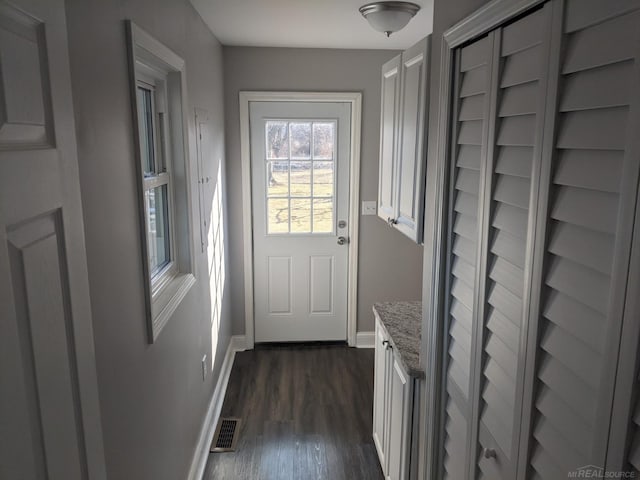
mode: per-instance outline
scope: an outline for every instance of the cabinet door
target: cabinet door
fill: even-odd
[[[412,383],[395,358],[393,358],[389,381],[390,393],[389,408],[389,433],[388,456],[388,468],[386,474],[387,480],[399,480],[408,478],[409,472],[409,458],[411,435],[411,421],[412,399],[413,394]]]
[[[384,330],[378,325],[379,320],[376,320],[375,352],[374,367],[374,405],[373,428],[373,438],[383,472],[386,473],[387,469],[387,428],[388,420],[387,416],[389,361],[389,352],[386,347],[388,340],[384,334]]]
[[[400,117],[398,130],[397,207],[394,216],[396,228],[417,243],[422,241],[424,206],[424,181],[426,158],[426,120],[428,81],[428,56],[429,36],[403,53],[401,59],[401,85]]]
[[[476,273],[478,252],[478,232],[477,227],[479,211],[480,167],[486,155],[486,140],[484,136],[489,97],[491,48],[493,37],[489,35],[459,50],[456,56],[455,101],[456,114],[452,135],[453,162],[450,180],[450,204],[448,231],[449,242],[447,254],[446,302],[445,373],[443,407],[444,405],[442,441],[444,446],[441,478],[448,480],[462,480],[467,478],[468,473],[471,427],[471,364],[473,329],[475,314]]]
[[[381,119],[378,198],[378,216],[386,221],[396,217],[397,187],[395,180],[397,155],[396,150],[396,136],[398,120],[398,110],[400,90],[400,70],[401,56],[399,55],[383,65],[381,87]]]

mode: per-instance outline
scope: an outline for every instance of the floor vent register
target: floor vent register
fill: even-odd
[[[219,422],[216,429],[210,451],[213,452],[228,452],[235,451],[239,431],[240,419],[238,418],[220,418]]]

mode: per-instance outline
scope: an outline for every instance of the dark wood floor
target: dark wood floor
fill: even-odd
[[[243,418],[236,452],[210,454],[203,480],[225,479],[296,480],[318,479],[374,480],[383,478],[372,438],[373,350],[355,349],[342,346],[264,346],[236,355],[221,415]]]

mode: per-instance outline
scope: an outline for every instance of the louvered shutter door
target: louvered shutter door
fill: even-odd
[[[629,106],[634,90],[639,88],[634,71],[635,56],[638,51],[640,16],[637,12],[621,14],[636,2],[608,2],[588,0],[568,0],[565,11],[555,150],[552,160],[543,278],[537,341],[538,345],[534,384],[528,478],[554,480],[562,478],[586,465],[603,466],[606,450],[606,435],[611,407],[611,378],[615,376],[616,334],[619,330],[624,288],[612,288],[625,272],[616,271],[629,260],[624,258],[628,219],[621,217],[621,184],[626,163],[639,161],[628,150],[629,136],[637,136],[640,132],[629,129]]]
[[[515,476],[519,430],[520,417],[514,418],[521,410],[517,404],[522,399],[515,394],[523,379],[524,362],[520,360],[520,340],[524,327],[523,301],[525,284],[525,264],[527,260],[531,179],[534,153],[538,153],[542,127],[539,112],[546,85],[542,78],[547,59],[544,42],[550,12],[547,6],[499,30],[495,49],[499,51],[499,68],[497,76],[494,143],[487,162],[491,177],[485,187],[491,197],[488,211],[487,244],[484,293],[484,328],[478,342],[481,346],[478,396],[478,444],[480,448],[475,478],[491,480],[510,480]],[[496,450],[496,458],[484,458],[481,453],[483,448]]]
[[[480,166],[483,153],[483,131],[490,71],[488,63],[491,50],[490,38],[485,37],[458,51],[457,88],[457,113],[455,125],[454,165],[451,181],[451,204],[449,234],[451,240],[448,255],[448,321],[445,412],[444,427],[444,446],[443,475],[445,479],[457,480],[466,478],[466,468],[468,457],[468,440],[471,418],[470,388],[472,323],[474,312],[474,296],[477,256],[477,240],[478,194],[480,186]]]

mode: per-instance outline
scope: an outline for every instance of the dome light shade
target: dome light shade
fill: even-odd
[[[398,31],[405,27],[411,19],[420,9],[419,5],[410,2],[392,1],[386,1],[367,4],[359,8],[360,12],[375,30],[385,33],[388,37],[393,33]]]

